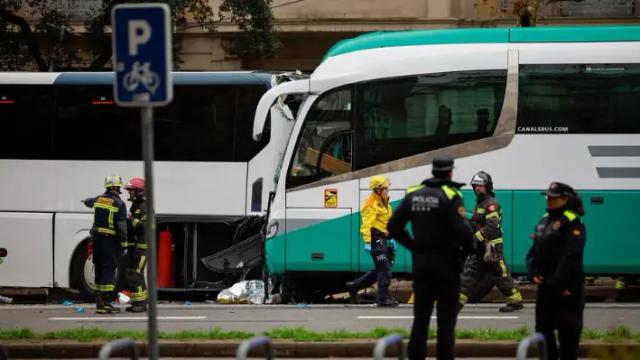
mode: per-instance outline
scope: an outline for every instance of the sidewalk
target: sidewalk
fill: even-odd
[[[348,358],[372,356],[375,340],[360,340],[356,341],[332,342],[309,342],[273,341],[275,357],[294,358],[316,358],[339,357]],[[28,358],[96,358],[100,349],[105,343],[100,341],[92,342],[61,341],[42,342],[14,341],[5,343],[9,354],[9,359]],[[167,341],[160,340],[160,357],[234,357],[240,341],[193,341],[189,342]],[[463,358],[467,357],[494,357],[515,358],[518,343],[513,341],[492,341],[458,340],[456,343],[455,356]],[[593,356],[595,354],[609,354],[619,358],[624,354],[635,354],[640,359],[640,344],[636,342],[606,343],[594,341],[581,343],[580,352],[581,357]],[[146,356],[146,343],[140,342],[138,346],[140,356]],[[429,344],[429,354],[435,354],[435,344],[432,340]],[[386,356],[395,356],[395,347],[390,347]],[[532,348],[528,356],[535,356],[536,350]],[[251,356],[262,356],[261,352],[257,351]]]

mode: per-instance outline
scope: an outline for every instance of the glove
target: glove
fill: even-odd
[[[128,253],[128,248],[126,247],[121,247],[120,254],[121,257],[125,257]]]
[[[393,265],[395,261],[396,245],[395,240],[393,239],[389,239],[388,241],[387,239],[387,244],[388,256],[390,264]]]
[[[371,253],[371,245],[369,244],[365,244],[364,249],[366,252]]]

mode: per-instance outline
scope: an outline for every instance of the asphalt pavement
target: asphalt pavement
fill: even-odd
[[[403,304],[396,308],[377,308],[373,305],[232,305],[210,304],[160,304],[158,322],[160,331],[174,332],[186,330],[209,330],[214,327],[229,331],[236,330],[257,333],[278,327],[301,327],[315,331],[331,331],[339,329],[356,332],[363,332],[379,327],[410,329],[413,318],[411,305]],[[116,315],[97,315],[93,304],[73,304],[68,306],[60,305],[0,305],[0,329],[28,328],[36,332],[88,327],[115,330],[144,330],[148,327],[146,314],[123,313]],[[507,313],[498,313],[499,304],[468,304],[458,316],[457,329],[473,329],[488,328],[509,330],[525,327],[532,331],[534,326],[534,304],[526,304],[522,311]],[[586,306],[585,315],[585,329],[606,330],[613,327],[624,326],[633,331],[640,331],[640,303],[593,303]],[[435,328],[437,321],[432,321],[431,326]]]

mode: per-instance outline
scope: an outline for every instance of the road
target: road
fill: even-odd
[[[185,330],[207,330],[216,327],[226,330],[238,330],[256,333],[277,327],[303,327],[309,330],[320,331],[329,331],[340,329],[351,331],[368,331],[376,327],[397,327],[409,330],[412,322],[412,305],[402,305],[397,308],[379,309],[372,305],[275,305],[159,304],[159,327],[161,331],[173,332]],[[145,330],[147,326],[147,319],[145,315],[125,313],[117,315],[95,315],[93,305],[85,304],[75,304],[71,306],[55,305],[0,305],[0,329],[28,328],[36,332],[85,327],[96,327],[107,329]],[[498,313],[499,304],[470,304],[464,308],[459,317],[458,328],[463,329],[493,328],[500,329],[513,329],[523,327],[533,330],[534,322],[534,304],[527,304],[523,311],[512,313]],[[634,331],[640,331],[640,303],[620,304],[595,303],[587,305],[585,312],[585,329],[605,330],[611,327],[624,326]]]

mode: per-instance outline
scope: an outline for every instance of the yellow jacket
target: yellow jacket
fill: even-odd
[[[360,230],[365,244],[371,244],[371,226],[387,234],[387,224],[392,213],[391,207],[389,203],[385,203],[381,197],[373,191],[361,207],[361,218],[362,220]]]

